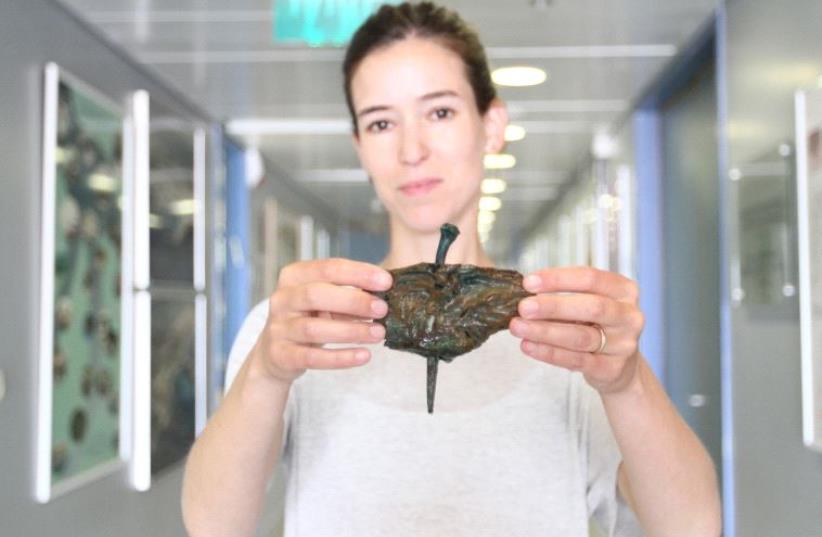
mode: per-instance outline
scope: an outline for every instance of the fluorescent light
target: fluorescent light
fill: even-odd
[[[352,125],[349,118],[341,117],[286,119],[268,118],[255,118],[234,119],[228,122],[226,128],[229,133],[238,136],[269,135],[345,135],[350,136],[352,132]]]
[[[496,59],[509,59],[516,60],[525,58],[534,59],[563,58],[579,59],[586,58],[611,58],[674,57],[677,52],[677,46],[670,44],[645,44],[643,45],[605,45],[583,46],[532,46],[510,47],[487,47],[486,52],[489,58]]]
[[[524,66],[513,66],[509,67],[495,69],[492,73],[492,79],[494,83],[503,86],[520,87],[537,85],[542,83],[547,79],[547,75],[545,71],[536,67]]]
[[[536,113],[577,113],[600,112],[623,112],[629,108],[629,102],[624,100],[606,99],[552,99],[548,100],[543,100],[505,101],[510,115]]]
[[[508,169],[514,167],[516,164],[516,160],[514,156],[509,154],[487,154],[484,158],[484,165],[486,169]]]
[[[153,229],[159,229],[163,228],[163,219],[159,215],[153,214],[149,214],[149,227]]]
[[[192,215],[195,213],[197,206],[197,202],[193,199],[182,199],[171,203],[167,206],[170,213],[179,216],[185,216]]]
[[[487,234],[491,231],[493,227],[493,223],[486,223],[478,222],[478,232],[481,234]]]
[[[306,169],[300,172],[296,173],[296,179],[301,182],[339,183],[361,183],[367,185],[369,182],[368,174],[361,168],[342,168],[338,169]]]
[[[505,180],[498,178],[484,178],[481,185],[481,190],[483,194],[499,194],[505,191],[507,187],[507,184]]]
[[[479,203],[479,207],[480,211],[496,211],[500,209],[501,205],[501,201],[499,198],[491,196],[481,196]]]
[[[88,185],[90,189],[100,192],[113,192],[117,190],[118,184],[117,180],[107,175],[100,173],[96,173],[89,176]]]
[[[519,125],[510,124],[506,126],[504,135],[504,139],[509,142],[522,140],[526,134],[526,129]]]
[[[344,55],[344,51],[338,48],[330,48],[302,47],[300,48],[289,48],[258,50],[234,50],[206,51],[199,50],[178,52],[174,51],[167,52],[163,51],[143,54],[139,56],[142,63],[159,64],[211,64],[226,63],[230,64],[241,63],[277,63],[281,62],[298,64],[308,62],[342,62]]]
[[[490,224],[494,223],[496,218],[496,214],[492,211],[480,211],[478,215],[478,222],[481,224]]]

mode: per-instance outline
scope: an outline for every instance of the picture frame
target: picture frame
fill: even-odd
[[[121,304],[126,291],[122,274],[129,262],[125,242],[128,223],[123,219],[122,192],[129,187],[124,169],[126,143],[124,139],[126,108],[53,63],[46,64],[44,71],[39,327],[36,443],[34,496],[41,503],[124,468],[127,455],[123,417],[130,402],[123,387],[122,372],[130,349],[127,340],[128,311]]]
[[[202,313],[197,294],[183,289],[157,288],[151,292],[151,425],[150,476],[145,476],[149,483],[160,474],[175,466],[185,458],[198,433],[198,405],[203,399],[199,388],[204,385],[199,375],[198,339],[201,333],[199,323]]]
[[[815,451],[822,452],[822,318],[819,313],[822,308],[822,235],[818,231],[822,226],[822,88],[796,91],[795,98],[796,158],[799,279],[802,405],[802,435],[805,446]]]
[[[739,214],[739,226],[744,232],[740,234],[738,279],[740,283],[738,293],[744,300],[751,319],[790,319],[795,317],[797,278],[796,274],[797,256],[795,245],[797,237],[796,229],[795,152],[791,141],[783,141],[769,147],[754,158],[733,169],[731,175],[736,186],[736,195]]]
[[[132,484],[138,490],[149,490],[154,480],[183,461],[197,435],[204,428],[208,415],[208,293],[206,269],[206,220],[205,222],[208,131],[203,125],[178,116],[175,110],[159,103],[152,104],[150,115],[146,97],[140,138],[147,150],[141,159],[145,171],[138,228],[142,239],[139,259],[142,276],[139,283],[141,323],[136,328],[144,345],[135,364],[135,432]]]

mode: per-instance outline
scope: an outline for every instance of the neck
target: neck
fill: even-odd
[[[392,216],[390,224],[390,248],[387,255],[380,265],[387,269],[398,268],[422,262],[433,263],[435,259],[437,249],[440,239],[440,232],[439,228],[429,232],[421,232],[409,229]],[[449,249],[446,258],[446,264],[469,264],[487,267],[492,267],[493,263],[485,252],[480,242],[477,230],[476,213],[467,215],[458,222],[453,222],[460,230],[460,234]]]

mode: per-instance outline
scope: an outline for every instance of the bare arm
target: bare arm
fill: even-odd
[[[697,437],[679,415],[638,350],[638,340],[644,324],[644,318],[638,307],[638,290],[636,283],[618,274],[585,267],[545,269],[524,279],[524,287],[537,295],[519,302],[519,317],[511,322],[511,333],[523,338],[522,351],[538,360],[582,373],[589,384],[599,392],[623,458],[619,478],[620,491],[636,513],[648,537],[694,536],[699,537],[715,537],[721,534],[721,512],[715,472],[709,456]]]
[[[718,537],[721,533],[721,510],[715,468],[709,455],[697,437],[680,416],[644,359],[640,357],[634,382],[621,392],[602,394],[604,406],[623,457],[619,478],[620,491],[637,515],[649,537],[679,535],[706,537]]]
[[[182,506],[185,525],[191,537],[223,536],[227,535],[250,536],[255,531],[268,479],[278,459],[283,432],[283,413],[291,385],[263,376],[255,367],[258,361],[252,357],[259,350],[255,347],[217,411],[193,446],[187,461],[183,486]]]
[[[255,532],[268,480],[279,457],[284,431],[283,415],[292,383],[308,369],[333,369],[360,366],[370,359],[370,351],[361,347],[324,349],[324,343],[373,343],[384,339],[384,328],[370,320],[385,315],[388,305],[364,290],[387,290],[391,284],[391,274],[377,266],[341,259],[294,263],[281,271],[277,290],[270,296],[268,317],[260,335],[220,407],[193,446],[187,461],[182,494],[183,520],[191,537],[249,537]]]

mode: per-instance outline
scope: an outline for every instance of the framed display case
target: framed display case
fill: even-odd
[[[121,395],[121,366],[128,346],[123,344],[122,329],[128,313],[120,304],[124,291],[122,273],[128,263],[123,246],[124,219],[121,203],[123,190],[124,108],[52,63],[45,67],[44,86],[41,258],[37,440],[35,497],[40,503],[122,467],[121,444],[121,405],[126,401]]]
[[[155,475],[183,459],[194,441],[196,432],[196,405],[198,397],[197,374],[197,310],[194,293],[181,290],[152,291],[151,313],[151,474]]]
[[[796,207],[794,185],[794,149],[790,143],[785,142],[775,146],[750,162],[733,170],[731,174],[737,186],[740,221],[740,247],[739,280],[742,284],[736,294],[744,300],[748,311],[756,317],[787,318],[794,316],[796,288]]]
[[[799,281],[803,425],[803,440],[806,446],[817,451],[822,451],[822,314],[822,235],[819,231],[822,227],[822,88],[797,92],[795,99],[797,198],[799,261]]]
[[[204,127],[177,115],[173,109],[153,102],[149,122],[148,197],[147,238],[148,282],[144,289],[149,310],[146,321],[141,326],[141,340],[151,342],[141,353],[142,364],[148,369],[135,377],[136,390],[140,395],[136,408],[141,434],[135,438],[138,470],[133,478],[139,490],[149,489],[153,476],[182,461],[207,419],[208,384],[207,365],[207,300],[204,209],[206,202],[207,135]]]

